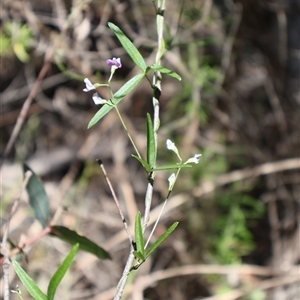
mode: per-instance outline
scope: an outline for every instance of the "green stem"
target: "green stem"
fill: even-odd
[[[116,105],[114,106],[116,110],[116,111],[121,122],[123,127],[126,132],[131,143],[134,148],[136,153],[139,158],[142,158],[132,138],[121,115]]]
[[[165,200],[164,201],[162,208],[156,221],[153,227],[149,236],[145,245],[145,250],[148,245],[155,230],[161,217],[168,200],[175,184],[181,169],[182,168],[179,168],[175,176],[175,180],[173,184],[173,185],[169,191],[167,196]]]

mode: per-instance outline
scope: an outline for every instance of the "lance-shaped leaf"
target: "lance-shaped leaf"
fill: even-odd
[[[138,74],[132,78],[121,87],[114,95],[113,104],[116,105],[128,94],[130,93],[143,78],[145,74]],[[104,104],[100,109],[93,117],[90,121],[87,128],[91,128],[93,126],[106,115],[109,111],[113,109],[114,105]]]
[[[152,169],[152,171],[158,171],[163,170],[174,169],[189,168],[193,167],[189,164],[181,164],[177,163],[179,164],[174,164],[159,166]]]
[[[174,222],[166,231],[166,232],[161,235],[151,246],[147,252],[146,250],[146,257],[144,258],[148,258],[155,249],[171,234],[175,229],[179,223],[180,222]]]
[[[30,171],[32,172],[32,176],[31,176],[27,185],[26,188],[29,198],[29,202],[34,211],[35,217],[41,224],[43,228],[46,228],[49,219],[50,213],[48,198],[42,183],[40,181],[34,172],[25,164],[23,164],[24,175],[26,171]]]
[[[139,211],[136,215],[135,224],[135,226],[136,252],[140,254],[137,255],[139,259],[145,260],[145,256],[144,243],[142,225],[141,218],[141,214]]]
[[[79,243],[79,249],[80,249],[93,254],[97,256],[98,258],[103,259],[110,259],[110,257],[109,253],[92,241],[85,237],[78,234],[78,233],[63,226],[52,226],[50,227],[51,229],[50,234],[59,238],[63,240],[72,245]]]
[[[154,130],[150,114],[148,112],[147,115],[147,161],[151,168],[153,168],[155,163],[156,157],[156,150],[155,141]]]
[[[122,31],[121,29],[112,23],[109,22],[108,25],[113,31],[125,50],[131,58],[137,67],[139,67],[144,73],[146,70],[147,66],[142,56],[138,50]]]
[[[131,92],[144,77],[146,75],[142,74],[138,74],[125,83],[114,95],[114,104],[118,104],[123,98]]]
[[[147,68],[147,72],[151,69],[158,72],[162,73],[177,79],[177,80],[181,81],[181,79],[180,75],[175,72],[168,69],[162,66],[157,64],[155,64],[151,65],[151,66]]]
[[[43,300],[47,300],[47,299],[46,295],[42,292],[33,280],[18,263],[17,261],[13,261],[12,263],[15,270],[18,276],[27,290],[30,295],[35,299]]]
[[[149,172],[150,174],[151,169],[149,164],[144,160],[141,158],[137,156],[132,154],[132,158],[133,157],[139,161],[142,165],[146,171],[148,175]]]
[[[65,274],[71,265],[74,258],[78,250],[80,244],[76,243],[69,253],[50,280],[48,287],[47,295],[48,299],[46,300],[53,300],[55,295],[56,290],[58,286],[63,278]]]

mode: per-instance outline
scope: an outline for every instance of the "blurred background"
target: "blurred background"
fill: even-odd
[[[164,35],[166,51],[161,64],[182,75],[181,83],[170,77],[163,76],[160,104],[160,128],[158,134],[158,165],[177,162],[175,155],[166,149],[165,142],[168,138],[175,142],[184,160],[198,153],[202,153],[201,162],[191,169],[182,170],[164,214],[155,234],[156,239],[174,221],[180,221],[177,229],[131,278],[125,299],[250,299],[300,299],[300,229],[299,225],[300,183],[300,109],[300,0],[225,0],[170,0],[166,2]],[[20,193],[23,178],[21,163],[26,162],[41,179],[48,194],[52,216],[60,206],[64,210],[56,223],[74,230],[98,243],[112,255],[112,261],[102,261],[91,255],[80,251],[58,290],[57,299],[111,299],[129,253],[129,242],[104,177],[95,159],[101,158],[117,194],[124,214],[131,227],[137,210],[143,211],[147,179],[138,162],[131,156],[134,152],[115,112],[111,111],[104,119],[88,130],[87,125],[99,108],[94,105],[90,94],[83,92],[85,76],[93,82],[106,83],[111,72],[105,61],[109,58],[120,57],[124,66],[115,72],[112,85],[114,91],[139,72],[106,24],[112,22],[121,28],[141,52],[148,65],[154,63],[157,43],[155,5],[149,0],[95,0],[91,1],[69,0],[14,1],[2,0],[0,38],[1,160],[1,227],[6,223],[10,209]],[[46,235],[26,248],[21,258],[22,266],[45,292],[51,277],[70,249],[70,245]],[[139,150],[146,155],[146,112],[153,113],[151,88],[145,79],[137,88],[120,103],[119,108]],[[17,246],[41,232],[41,225],[35,220],[25,194],[18,210],[11,220],[8,239]],[[167,196],[169,171],[156,173],[151,223],[155,222],[160,202]],[[18,284],[25,299],[31,299],[15,274],[11,271],[11,289]],[[109,98],[108,89],[102,88],[98,91],[103,98]],[[18,119],[23,125],[14,133]]]

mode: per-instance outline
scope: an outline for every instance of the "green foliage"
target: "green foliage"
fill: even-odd
[[[111,28],[118,39],[124,48],[135,64],[143,73],[137,75],[132,78],[121,87],[113,96],[110,102],[102,106],[98,112],[94,116],[90,121],[87,128],[90,128],[96,124],[100,120],[111,110],[127,95],[134,89],[137,85],[147,74],[151,70],[163,73],[176,79],[181,80],[181,77],[177,73],[157,64],[154,64],[148,67],[147,67],[146,63],[141,54],[135,46],[121,30],[121,29],[112,23],[108,23],[109,27]],[[148,163],[152,168],[151,164]],[[146,167],[145,165],[142,166]]]
[[[175,72],[168,69],[160,65],[154,64],[147,68],[148,71],[150,69],[164,74],[177,79],[177,80],[181,81],[181,77]]]
[[[136,215],[135,224],[135,237],[136,247],[136,251],[134,251],[134,254],[139,260],[144,261],[145,259],[145,255],[144,242],[142,225],[141,218],[141,214],[139,211]]]
[[[44,187],[38,178],[32,170],[25,164],[23,164],[23,168],[24,174],[28,171],[32,171],[32,176],[31,176],[27,185],[26,188],[29,198],[29,202],[31,206],[34,211],[35,217],[41,224],[43,228],[46,228],[50,215],[50,211],[47,194],[46,193]]]
[[[222,211],[218,218],[215,220],[214,225],[216,232],[216,236],[212,239],[215,248],[214,257],[218,262],[224,264],[237,263],[241,263],[241,257],[248,254],[253,248],[253,241],[249,226],[253,220],[260,218],[264,212],[264,205],[258,200],[247,195],[230,194],[219,198],[218,205]]]
[[[156,161],[156,150],[155,139],[154,135],[155,135],[153,126],[150,114],[148,112],[147,115],[147,162],[152,170],[154,166]]]
[[[31,40],[31,30],[26,24],[22,25],[11,22],[8,22],[3,25],[4,31],[0,33],[0,56],[4,56],[8,54],[11,48],[12,48],[14,52],[20,61],[24,63],[28,62],[30,57],[27,52],[28,47],[29,48]]]
[[[11,51],[9,51],[10,49],[11,43],[11,39],[5,35],[1,32],[0,33],[0,57],[2,57],[6,55]]]
[[[113,109],[115,105],[116,105],[128,94],[132,91],[143,78],[145,74],[138,74],[132,78],[121,87],[114,95],[112,101],[112,105],[107,104],[103,105],[90,121],[87,128],[91,128],[93,126],[106,115],[109,111]]]
[[[110,257],[109,253],[95,243],[85,237],[80,235],[76,232],[65,227],[61,226],[51,226],[51,235],[59,238],[72,245],[79,243],[79,247],[80,249],[95,255],[96,256],[100,259],[110,259]]]
[[[56,290],[67,271],[70,267],[74,259],[79,247],[78,243],[73,246],[73,247],[67,256],[64,260],[51,279],[48,286],[47,293],[47,300],[53,300],[55,295]]]
[[[65,274],[70,267],[79,247],[79,244],[75,244],[69,253],[50,280],[47,291],[47,295],[44,294],[39,288],[34,281],[16,261],[13,261],[13,266],[18,276],[31,296],[37,300],[53,300],[58,286],[63,278]],[[18,288],[15,292],[22,298],[21,293]]]
[[[32,278],[28,276],[28,275],[18,263],[19,262],[13,261],[13,266],[18,276],[24,285],[28,292],[34,299],[39,300],[47,300],[47,296],[41,291]]]
[[[146,63],[142,56],[138,50],[134,45],[126,36],[119,27],[118,27],[112,23],[108,23],[108,25],[113,31],[125,50],[131,58],[137,67],[139,67],[141,71],[145,73],[147,68]]]
[[[174,222],[158,239],[154,242],[146,252],[146,258],[148,258],[160,244],[162,244],[165,239],[175,230],[179,223],[180,222]]]
[[[135,235],[136,249],[133,253],[135,257],[138,261],[137,262],[132,268],[133,269],[138,269],[141,264],[161,245],[170,234],[174,231],[178,224],[178,222],[174,222],[155,242],[151,245],[149,249],[145,252],[145,247],[143,233],[141,218],[141,214],[139,211],[136,216],[135,223]]]

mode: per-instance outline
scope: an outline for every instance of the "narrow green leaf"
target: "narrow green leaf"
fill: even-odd
[[[113,101],[115,105],[116,105],[128,94],[132,91],[139,82],[143,79],[144,75],[145,74],[138,74],[132,78],[127,82],[114,94],[114,98]],[[104,104],[93,117],[90,121],[88,125],[88,129],[95,125],[98,121],[102,119],[108,112],[114,108],[112,105]]]
[[[136,258],[142,261],[146,260],[145,259],[145,257],[141,254],[142,253],[138,251],[134,251],[133,253],[135,257]]]
[[[76,232],[65,227],[61,226],[51,226],[51,232],[50,234],[59,238],[72,245],[79,243],[79,249],[80,249],[93,254],[99,258],[100,259],[110,259],[110,257],[109,253],[92,241],[85,237],[80,235]]]
[[[114,95],[114,104],[118,104],[125,96],[131,92],[144,77],[146,75],[142,74],[138,74],[125,83]]]
[[[181,81],[181,76],[175,72],[168,69],[162,66],[157,64],[154,64],[148,68],[151,69],[167,75],[177,79],[177,80]]]
[[[149,164],[144,160],[141,158],[137,156],[132,154],[132,158],[133,157],[139,161],[142,165],[148,174],[149,172],[150,174],[151,169]]]
[[[144,73],[147,67],[147,66],[142,56],[138,50],[122,31],[121,29],[112,23],[109,22],[108,25],[113,31],[116,36],[124,48],[135,64],[137,66],[138,66]]]
[[[55,295],[56,290],[58,286],[63,278],[65,274],[71,265],[74,258],[78,250],[80,244],[76,243],[69,253],[50,280],[48,287],[47,295],[48,299],[46,300],[53,300]]]
[[[153,168],[153,171],[157,171],[164,170],[173,169],[186,168],[190,168],[193,166],[189,164],[171,164],[169,165],[165,165]]]
[[[28,292],[34,299],[41,300],[47,300],[47,299],[46,295],[42,292],[36,284],[31,277],[28,276],[28,275],[20,265],[15,261],[12,262],[12,263],[15,270],[18,276],[24,285]]]
[[[171,234],[175,229],[179,223],[180,222],[174,222],[166,231],[166,232],[161,235],[155,242],[156,243],[152,244],[148,251],[146,253],[146,257],[144,258],[148,258],[155,249]]]
[[[153,168],[155,163],[156,157],[156,148],[155,141],[154,130],[150,114],[148,112],[147,115],[147,161],[151,168]]]
[[[27,185],[26,188],[29,198],[29,202],[34,211],[35,217],[41,224],[43,228],[46,228],[50,215],[50,210],[49,205],[48,198],[42,183],[40,181],[34,172],[25,164],[23,164],[23,167],[24,175],[26,171],[30,171],[32,172],[32,176],[31,176]]]
[[[141,213],[139,212],[137,212],[135,222],[135,231],[136,247],[137,251],[135,252],[139,252],[143,258],[141,259],[144,260],[145,260],[145,256],[144,243],[142,227],[141,217]]]
[[[107,104],[104,104],[93,117],[90,121],[87,128],[89,129],[93,126],[107,114],[107,113],[114,107]]]

